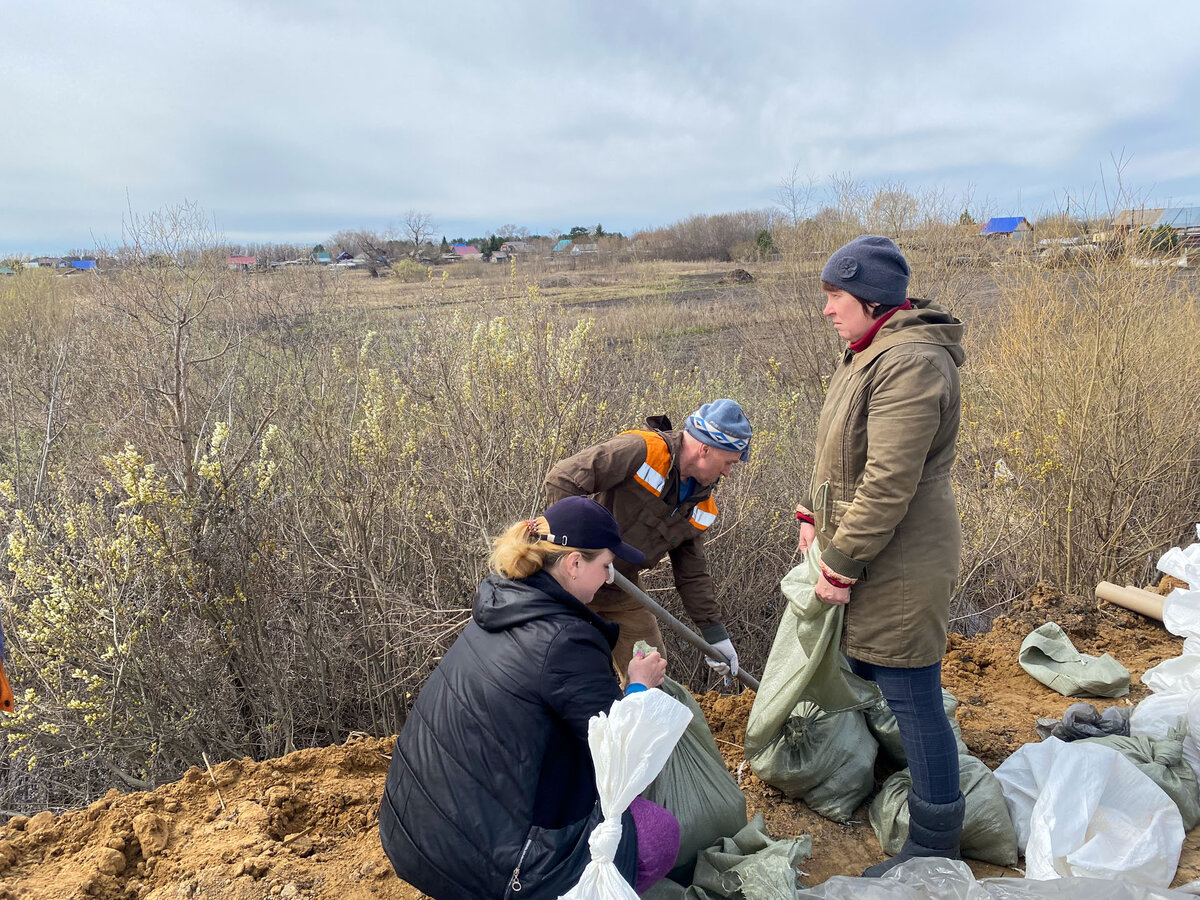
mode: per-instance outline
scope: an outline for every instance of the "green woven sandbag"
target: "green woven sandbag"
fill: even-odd
[[[860,709],[828,714],[811,703],[801,703],[787,721],[779,738],[756,756],[752,764],[755,774],[793,799],[798,798],[820,815],[842,823],[848,822],[856,809],[873,789],[874,767],[878,746],[872,737]]]
[[[960,785],[966,804],[961,846],[963,856],[1004,866],[1014,866],[1018,860],[1017,838],[999,782],[991,771],[979,760],[971,756],[959,755]],[[910,770],[904,769],[887,779],[870,807],[870,821],[884,852],[890,856],[898,854],[908,834],[909,823],[908,794],[912,784]]]
[[[736,834],[725,838],[702,850],[697,861],[694,882],[687,888],[665,877],[639,896],[649,900],[790,900],[795,896],[800,865],[812,855],[812,838],[806,835],[774,841],[768,835],[760,812]]]
[[[726,767],[703,713],[689,690],[668,678],[661,685],[662,690],[689,707],[693,714],[692,722],[679,741],[661,772],[641,796],[666,808],[679,820],[681,830],[680,849],[672,876],[689,883],[698,852],[725,837],[736,835],[747,823],[746,799]]]
[[[882,702],[877,685],[853,675],[839,649],[844,608],[823,603],[814,594],[819,572],[819,550],[814,544],[805,556],[805,561],[789,572],[781,582],[781,590],[787,601],[747,724],[744,753],[753,772],[763,781],[783,791],[789,798],[800,798],[815,811],[836,821],[846,822],[872,789],[877,745],[867,728],[862,710]]]
[[[1154,781],[1179,807],[1185,830],[1190,831],[1200,820],[1200,791],[1195,774],[1190,765],[1183,759],[1182,750],[1183,730],[1173,730],[1166,738],[1157,739],[1146,735],[1134,736],[1115,735],[1083,739],[1075,743],[1100,743],[1117,750]]]
[[[1028,635],[1020,647],[1018,661],[1024,670],[1038,681],[1065,696],[1072,697],[1079,696],[1113,698],[1128,695],[1130,686],[1130,672],[1107,653],[1097,657],[1080,653],[1057,623],[1047,622]]]

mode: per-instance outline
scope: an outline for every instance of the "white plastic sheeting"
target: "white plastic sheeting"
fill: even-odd
[[[1186,589],[1178,588],[1165,598],[1163,620],[1168,631],[1185,638],[1182,655],[1164,661],[1146,672],[1141,680],[1154,694],[1137,705],[1130,718],[1130,734],[1159,738],[1176,729],[1187,728],[1183,743],[1183,756],[1200,780],[1200,541],[1185,548],[1175,547],[1163,554],[1158,563],[1159,570],[1188,584]],[[1196,533],[1200,539],[1200,524]]]
[[[796,899],[821,898],[825,900],[1079,900],[1195,900],[1195,894],[1123,881],[1078,877],[1070,877],[1047,881],[1012,878],[992,878],[976,881],[966,863],[941,859],[918,859],[903,863],[879,878],[872,879],[837,876],[818,886],[797,892]]]
[[[1053,738],[1023,746],[996,769],[1025,860],[1028,879],[1052,879],[1070,876],[1119,879],[1159,887],[1167,887],[1175,875],[1185,833],[1179,808],[1161,788],[1116,750],[1091,742],[1063,742]]]
[[[1159,570],[1187,583],[1187,589],[1177,588],[1164,599],[1163,620],[1165,627],[1174,634],[1185,638],[1183,653],[1178,657],[1164,661],[1146,672],[1142,681],[1155,693],[1193,692],[1200,689],[1200,541],[1185,548],[1174,547],[1163,554],[1158,563]],[[1200,524],[1196,532],[1200,539]]]

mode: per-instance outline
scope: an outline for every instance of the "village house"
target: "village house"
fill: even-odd
[[[1007,239],[1016,244],[1027,244],[1032,238],[1033,227],[1024,216],[1016,216],[1014,217],[992,217],[980,227],[980,235],[990,239]]]
[[[1186,248],[1195,248],[1200,249],[1200,207],[1165,208],[1158,225],[1166,225],[1172,228],[1180,238],[1180,246]]]
[[[1178,245],[1182,248],[1200,248],[1200,207],[1176,207],[1157,210],[1158,215],[1153,219],[1142,217],[1140,231],[1170,228],[1178,239]]]
[[[1145,229],[1156,226],[1165,210],[1161,208],[1139,208],[1137,209],[1127,209],[1120,212],[1113,223],[1114,230],[1118,232],[1139,232]]]
[[[1193,264],[1200,251],[1200,207],[1174,207],[1170,208],[1143,208],[1123,210],[1115,219],[1113,225],[1113,235],[1137,236],[1169,229],[1174,239],[1170,245],[1183,253],[1181,258],[1186,265],[1190,255]]]

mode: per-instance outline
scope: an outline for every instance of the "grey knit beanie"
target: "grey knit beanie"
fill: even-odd
[[[821,272],[821,280],[852,295],[861,300],[887,306],[900,306],[906,301],[911,268],[893,241],[886,237],[871,235],[862,235],[849,242],[830,257]]]

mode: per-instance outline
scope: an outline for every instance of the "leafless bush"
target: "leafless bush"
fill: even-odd
[[[1190,334],[1198,323],[1194,284],[1186,277],[1113,263],[1052,272],[1017,265],[1002,271],[1000,307],[990,328],[976,330],[967,391],[960,485],[969,484],[966,522],[975,548],[960,591],[964,603],[990,606],[1010,595],[1013,583],[1028,585],[1044,578],[1076,594],[1089,594],[1098,580],[1149,579],[1158,552],[1186,537],[1200,512],[1200,416],[1191,400],[1200,388],[1200,361],[1180,335]]]
[[[121,274],[78,283],[22,275],[0,285],[0,349],[6,412],[0,454],[0,492],[12,589],[1,599],[20,714],[0,722],[7,754],[0,807],[74,804],[111,786],[152,784],[174,777],[200,756],[273,755],[342,738],[352,729],[385,733],[398,727],[428,673],[465,623],[491,533],[540,507],[544,472],[557,459],[662,412],[677,420],[717,395],[741,400],[757,431],[751,459],[717,493],[722,514],[708,544],[718,593],[747,668],[761,671],[779,618],[778,580],[794,562],[792,506],[808,480],[815,420],[840,344],[820,315],[819,271],[826,254],[852,235],[850,214],[816,214],[775,231],[783,259],[756,267],[754,286],[689,298],[697,266],[664,262],[608,263],[551,293],[538,288],[534,263],[491,267],[476,281],[411,286],[305,266],[258,274],[231,273],[170,217],[139,248],[124,249]],[[963,428],[955,477],[966,544],[955,614],[976,627],[1041,578],[1083,594],[1101,577],[1142,578],[1153,554],[1184,537],[1196,517],[1199,365],[1182,338],[1196,328],[1195,284],[1184,274],[1110,264],[1052,270],[1012,263],[984,270],[944,260],[959,249],[960,234],[920,218],[900,236],[922,292],[952,306],[969,325]],[[693,652],[667,637],[673,674],[701,689],[711,676]],[[666,565],[646,578],[651,592],[681,614]],[[978,287],[999,278],[999,297],[980,302]]]
[[[762,231],[770,231],[776,215],[772,210],[748,210],[740,212],[712,215],[693,215],[666,227],[634,235],[633,244],[639,254],[653,258],[677,260],[698,260],[705,259],[729,261],[734,247],[744,243],[754,244]]]

